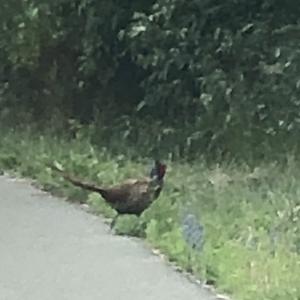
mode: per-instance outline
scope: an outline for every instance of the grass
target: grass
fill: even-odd
[[[118,219],[115,230],[120,234],[129,234],[144,237],[154,246],[158,248],[181,267],[192,272],[199,278],[213,283],[218,289],[231,295],[234,300],[300,300],[300,164],[291,157],[284,166],[275,163],[261,164],[251,169],[246,165],[239,164],[207,165],[202,161],[196,161],[191,164],[169,162],[165,188],[161,196],[140,218],[125,216]],[[86,179],[89,178],[107,184],[116,183],[128,177],[135,177],[144,175],[150,167],[150,161],[142,158],[133,160],[129,157],[112,155],[104,148],[92,146],[88,139],[80,138],[73,140],[56,137],[52,134],[37,135],[25,130],[21,132],[1,129],[0,146],[0,169],[13,171],[22,176],[33,178],[45,189],[54,193],[66,196],[73,201],[88,202],[95,212],[112,218],[114,213],[97,194],[84,192],[71,186],[45,166],[49,162],[58,161],[68,170]],[[184,221],[188,215],[193,215],[204,228],[204,233],[200,238],[204,245],[197,250],[187,243],[183,233]],[[193,225],[188,230],[193,231]]]

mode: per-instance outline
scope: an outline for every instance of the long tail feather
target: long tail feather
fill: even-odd
[[[92,183],[84,182],[80,179],[74,177],[68,174],[61,169],[56,166],[52,164],[48,166],[55,171],[61,174],[63,178],[71,183],[76,186],[90,191],[97,192],[101,194],[105,193],[105,189],[102,188]]]

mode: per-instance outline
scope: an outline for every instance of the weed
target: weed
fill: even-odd
[[[143,236],[154,246],[160,248],[170,259],[202,279],[213,283],[221,290],[240,300],[260,299],[265,300],[296,300],[300,298],[300,185],[300,170],[298,162],[289,157],[286,165],[262,164],[251,170],[247,165],[225,164],[220,166],[206,165],[200,161],[189,164],[169,162],[169,171],[167,175],[165,188],[159,199],[139,218],[128,216],[119,217],[116,226],[117,233]],[[95,212],[111,218],[115,215],[114,211],[106,205],[99,195],[85,192],[71,186],[45,166],[56,159],[68,170],[86,179],[90,179],[107,184],[112,184],[131,176],[143,175],[148,172],[142,159],[133,161],[130,157],[120,156],[111,156],[107,150],[96,148],[82,138],[69,141],[46,134],[42,136],[33,135],[30,131],[18,132],[1,132],[0,149],[0,168],[4,170],[13,170],[23,176],[35,178],[45,189],[62,194],[75,201],[87,202]],[[200,225],[193,223],[195,228],[202,228],[199,234],[190,234],[183,219],[191,213]],[[197,243],[202,246],[195,247],[190,243]]]

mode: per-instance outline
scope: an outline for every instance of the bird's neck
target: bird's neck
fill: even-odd
[[[152,185],[157,186],[162,186],[163,184],[163,178],[159,179],[159,178],[155,176],[151,181]]]

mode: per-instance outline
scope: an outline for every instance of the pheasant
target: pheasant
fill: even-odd
[[[133,214],[138,216],[151,205],[154,200],[158,198],[163,187],[165,172],[166,174],[166,165],[157,160],[156,160],[152,169],[148,177],[137,179],[129,179],[117,185],[108,187],[103,187],[93,183],[85,182],[68,174],[61,169],[53,165],[49,166],[64,177],[64,179],[70,182],[74,185],[90,191],[99,193],[104,199],[118,214],[111,224],[111,228],[114,225],[119,214]]]

